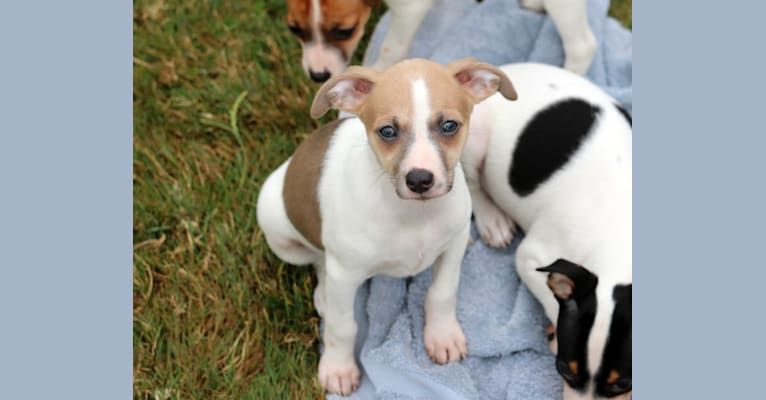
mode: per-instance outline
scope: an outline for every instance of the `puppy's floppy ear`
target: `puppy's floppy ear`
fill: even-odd
[[[332,78],[322,85],[314,99],[310,113],[313,118],[318,118],[325,114],[330,108],[334,108],[343,111],[355,114],[361,109],[365,99],[374,86],[378,74],[375,70],[368,68],[356,66],[351,66],[345,70],[342,74]]]
[[[451,63],[446,66],[452,73],[461,86],[475,99],[476,104],[498,91],[507,99],[512,100],[516,100],[518,96],[509,78],[498,68],[487,63],[483,63],[472,57],[468,57]]]
[[[573,299],[578,300],[583,298],[594,291],[599,279],[584,267],[563,259],[558,259],[552,264],[546,267],[538,268],[537,271],[550,273],[547,281],[548,285],[558,300],[564,300]]]

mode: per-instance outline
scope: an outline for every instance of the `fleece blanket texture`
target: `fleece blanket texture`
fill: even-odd
[[[457,315],[468,341],[469,357],[464,361],[443,366],[434,364],[427,356],[423,344],[424,298],[431,281],[431,269],[411,278],[400,279],[381,276],[373,278],[360,287],[356,297],[355,316],[357,320],[356,357],[363,374],[361,387],[349,398],[358,399],[561,399],[562,382],[554,367],[555,358],[549,350],[544,330],[548,323],[541,306],[520,281],[515,271],[515,251],[521,238],[517,237],[509,247],[499,250],[490,248],[480,241],[474,227],[470,245],[463,260],[458,297]],[[435,4],[420,27],[409,56],[427,58],[443,63],[469,56],[497,65],[515,62],[533,61],[562,66],[564,56],[557,30],[547,15],[520,8],[516,0],[435,0]],[[628,110],[632,109],[632,34],[607,15],[609,0],[589,0],[589,22],[599,44],[594,61],[586,76],[613,96]],[[385,14],[375,29],[363,63],[371,66],[387,28],[390,15]],[[342,398],[332,395],[330,399]]]

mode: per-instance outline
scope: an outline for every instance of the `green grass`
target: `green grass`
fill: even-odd
[[[140,399],[243,399],[315,398],[322,395],[314,375],[318,359],[318,320],[311,301],[315,279],[309,268],[287,267],[270,252],[255,222],[255,198],[266,175],[286,159],[305,135],[334,115],[317,122],[308,117],[309,104],[318,86],[306,79],[299,65],[300,47],[284,27],[285,4],[278,0],[241,1],[208,1],[134,0],[134,182],[134,341],[134,397]],[[631,27],[631,0],[616,1],[612,11]]]

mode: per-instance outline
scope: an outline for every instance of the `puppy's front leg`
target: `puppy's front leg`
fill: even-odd
[[[331,254],[325,253],[325,275],[324,288],[326,303],[324,313],[325,323],[323,335],[324,351],[320,359],[318,371],[320,385],[328,392],[334,394],[349,395],[358,388],[360,380],[360,373],[354,358],[354,344],[357,328],[353,312],[354,300],[357,289],[365,279],[348,274]]]
[[[510,244],[514,236],[514,224],[511,218],[492,201],[481,186],[481,170],[483,166],[489,140],[489,127],[485,126],[489,117],[485,108],[480,105],[475,108],[471,121],[470,134],[461,157],[461,163],[471,198],[473,211],[478,232],[484,242],[493,247],[504,247]]]
[[[461,263],[469,240],[469,223],[449,245],[448,249],[438,258],[433,267],[433,280],[426,297],[425,304],[425,314],[424,343],[428,354],[433,361],[440,364],[461,360],[467,356],[467,341],[456,317],[456,305]]]

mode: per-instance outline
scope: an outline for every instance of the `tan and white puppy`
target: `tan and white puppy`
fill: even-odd
[[[565,381],[564,399],[629,398],[632,392],[632,124],[629,114],[618,106],[616,101],[586,79],[559,68],[538,64],[515,64],[501,68],[513,81],[521,100],[512,103],[495,95],[475,107],[471,120],[471,130],[461,159],[471,194],[477,227],[484,241],[499,247],[509,244],[513,235],[514,221],[524,230],[525,236],[516,252],[516,265],[519,276],[542,304],[549,319],[555,322],[557,368]]]
[[[290,30],[300,39],[303,48],[302,65],[307,75],[316,82],[322,82],[345,70],[363,34],[372,9],[381,0],[287,0],[288,10],[286,21]],[[561,35],[565,54],[565,68],[582,75],[587,72],[596,50],[596,42],[587,20],[587,0],[521,0],[522,5],[532,10],[548,12]],[[391,12],[390,26],[382,43],[374,68],[382,70],[405,58],[409,52],[411,44],[420,25],[433,4],[435,0],[384,0]]]
[[[314,99],[310,115],[317,118],[332,108],[355,114],[359,117],[342,119],[320,128],[299,145],[293,156],[267,178],[259,195],[257,207],[258,222],[271,249],[286,263],[316,265],[319,283],[314,294],[315,306],[326,322],[323,334],[324,351],[319,362],[319,381],[329,393],[348,395],[358,387],[360,376],[353,354],[356,331],[353,307],[356,290],[366,279],[379,274],[401,277],[415,275],[433,264],[433,281],[426,297],[424,339],[426,352],[436,362],[442,364],[462,359],[467,353],[467,343],[456,316],[456,297],[461,261],[468,242],[471,210],[470,197],[459,160],[468,133],[470,116],[475,104],[498,91],[511,100],[516,96],[511,81],[495,67],[469,59],[443,66],[423,59],[402,61],[382,73],[370,68],[352,67],[323,85]]]

